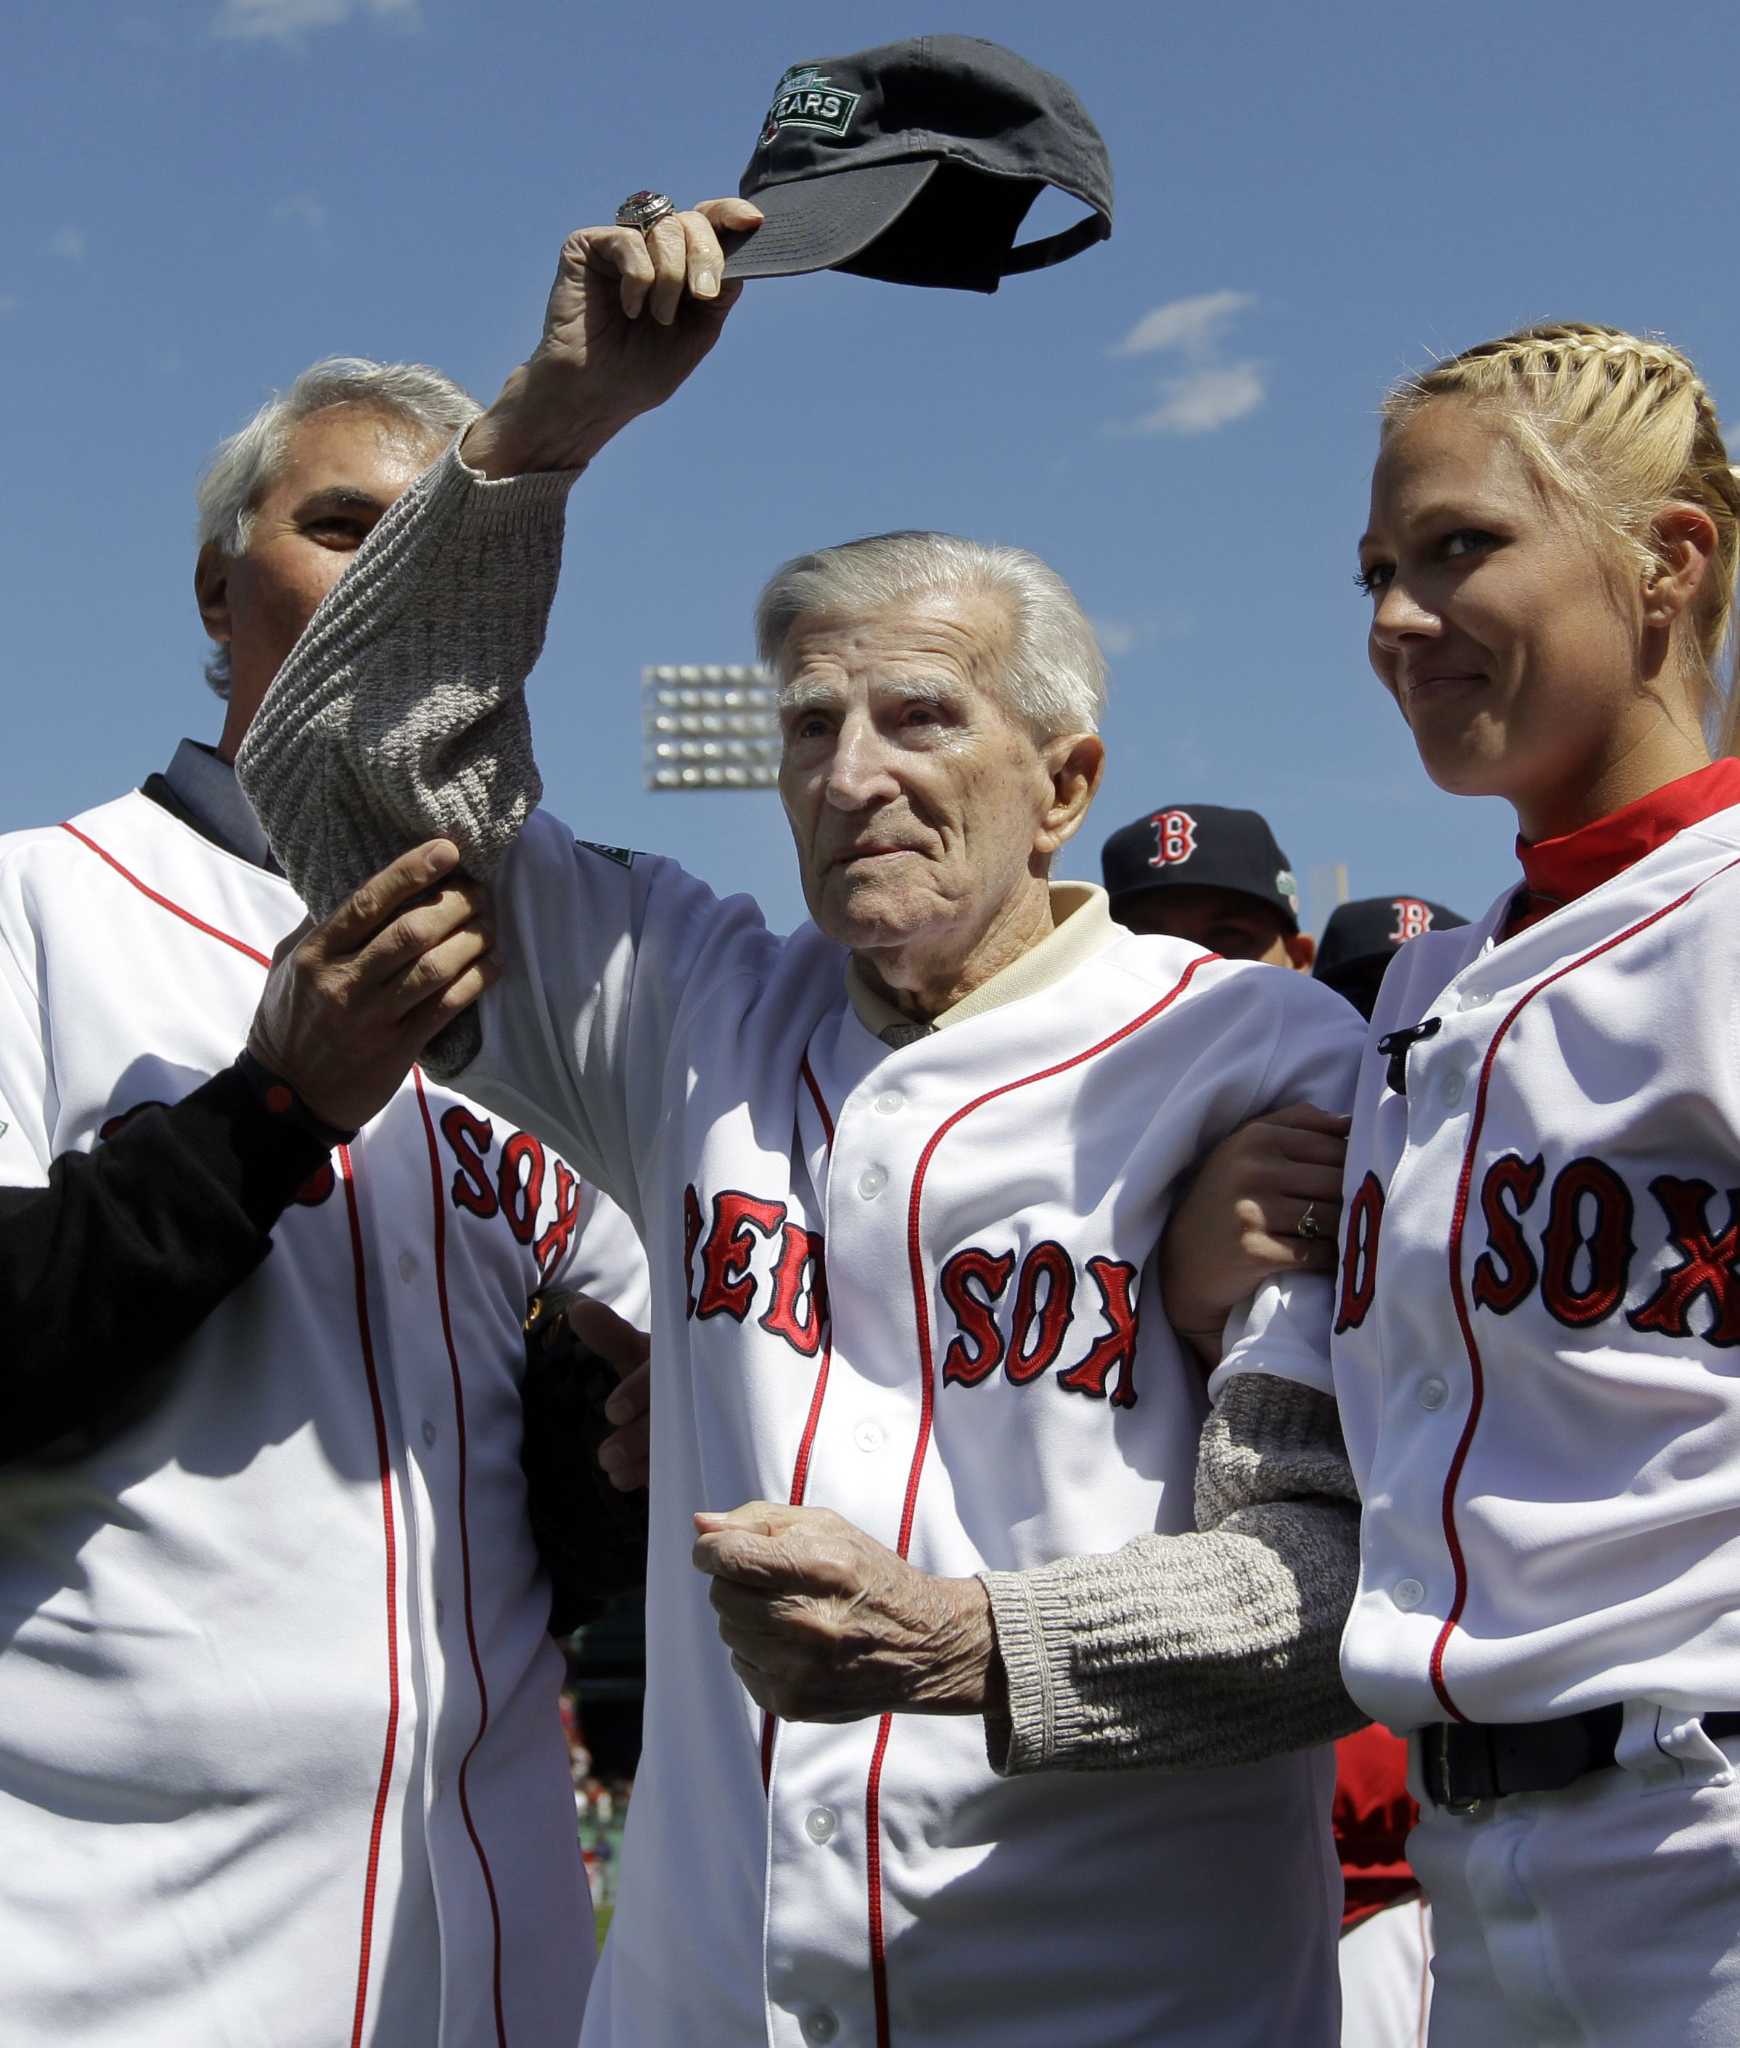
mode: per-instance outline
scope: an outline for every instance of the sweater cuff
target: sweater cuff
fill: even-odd
[[[426,476],[425,504],[443,508],[439,516],[446,518],[448,508],[457,509],[464,530],[480,533],[506,533],[562,516],[566,498],[583,470],[545,471],[494,479],[467,463],[460,450],[467,430],[463,428]]]
[[[1004,1712],[986,1715],[987,1752],[990,1765],[999,1775],[1013,1776],[1051,1768],[1082,1739],[1081,1699],[1073,1681],[1068,1597],[1055,1572],[1043,1567],[1023,1572],[987,1571],[977,1574],[990,1599],[997,1648],[1006,1676],[1007,1707]]]

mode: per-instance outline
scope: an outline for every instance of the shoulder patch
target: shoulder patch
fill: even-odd
[[[597,854],[625,868],[631,868],[638,856],[635,850],[577,839],[575,843],[577,847]]]

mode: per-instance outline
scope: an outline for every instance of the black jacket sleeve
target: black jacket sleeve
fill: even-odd
[[[94,1439],[134,1411],[154,1372],[217,1305],[266,1258],[271,1230],[293,1195],[327,1161],[329,1146],[301,1121],[272,1114],[237,1066],[218,1074],[175,1105],[146,1107],[92,1153],[68,1153],[53,1162],[46,1188],[0,1188],[0,1462]]]

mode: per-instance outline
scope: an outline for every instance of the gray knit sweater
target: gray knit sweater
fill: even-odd
[[[1329,1739],[1361,1722],[1339,1681],[1338,1645],[1357,1575],[1357,1499],[1332,1401],[1311,1389],[1256,1373],[1226,1383],[1202,1436],[1195,1493],[1198,1534],[1144,1536],[1109,1554],[1068,1558],[1020,1573],[984,1573],[1008,1686],[1008,1713],[987,1720],[989,1754],[998,1770],[1229,1765]],[[318,917],[408,846],[441,833],[454,839],[470,872],[488,879],[541,797],[522,686],[538,656],[560,566],[567,474],[485,481],[460,462],[455,446],[389,510],[311,622],[265,699],[240,750],[236,769],[291,883]],[[425,1061],[438,1073],[460,1071],[478,1047],[475,1013],[466,1014]]]

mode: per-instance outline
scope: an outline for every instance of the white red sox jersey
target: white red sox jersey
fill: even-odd
[[[1689,825],[1623,872],[1500,943],[1508,898],[1474,925],[1408,942],[1387,971],[1362,1069],[1348,1162],[1334,1380],[1364,1509],[1361,1584],[1343,1644],[1344,1675],[1357,1702],[1397,1731],[1451,1718],[1507,1722],[1549,1718],[1616,1701],[1656,1704],[1665,1728],[1703,1710],[1740,1708],[1740,1081],[1735,933],[1740,929],[1740,808]],[[1376,1049],[1378,1035],[1424,1027],[1398,1063]]]
[[[981,1719],[901,1716],[842,1725],[768,1725],[733,1676],[691,1549],[690,1511],[762,1498],[828,1506],[931,1573],[1017,1568],[1193,1525],[1192,1479],[1206,1396],[1161,1312],[1152,1257],[1178,1177],[1208,1143],[1265,1104],[1346,1097],[1360,1037],[1351,1011],[1303,978],[1220,962],[1182,943],[1118,932],[1097,889],[1069,899],[1105,942],[1055,981],[892,1049],[862,1023],[843,986],[844,954],[811,928],[776,939],[744,897],[722,903],[670,862],[580,845],[544,813],[524,831],[495,886],[511,970],[483,1005],[483,1050],[464,1083],[509,1116],[536,1120],[640,1222],[652,1265],[655,1385],[645,1758],[630,1811],[617,1912],[583,2037],[616,2048],[960,2044],[1267,2044],[1332,2038],[1338,1881],[1327,1839],[1328,1754],[1300,1753],[1246,1769],[999,1779],[988,1766]],[[1328,1284],[1307,1279],[1264,1289],[1244,1321],[1227,1370],[1271,1369],[1327,1390]]]
[[[594,1945],[556,1703],[562,1660],[545,1633],[549,1595],[526,1524],[518,1402],[524,1304],[547,1281],[589,1286],[638,1319],[646,1306],[633,1233],[545,1142],[414,1073],[383,1112],[307,1184],[274,1229],[271,1257],[203,1323],[142,1415],[77,1462],[0,1468],[0,2032],[10,2048],[336,2048],[571,2048]],[[92,1146],[142,1103],[176,1100],[233,1059],[245,1036],[272,948],[302,914],[291,889],[135,793],[57,827],[0,839],[0,1181],[36,1186],[60,1152]]]

